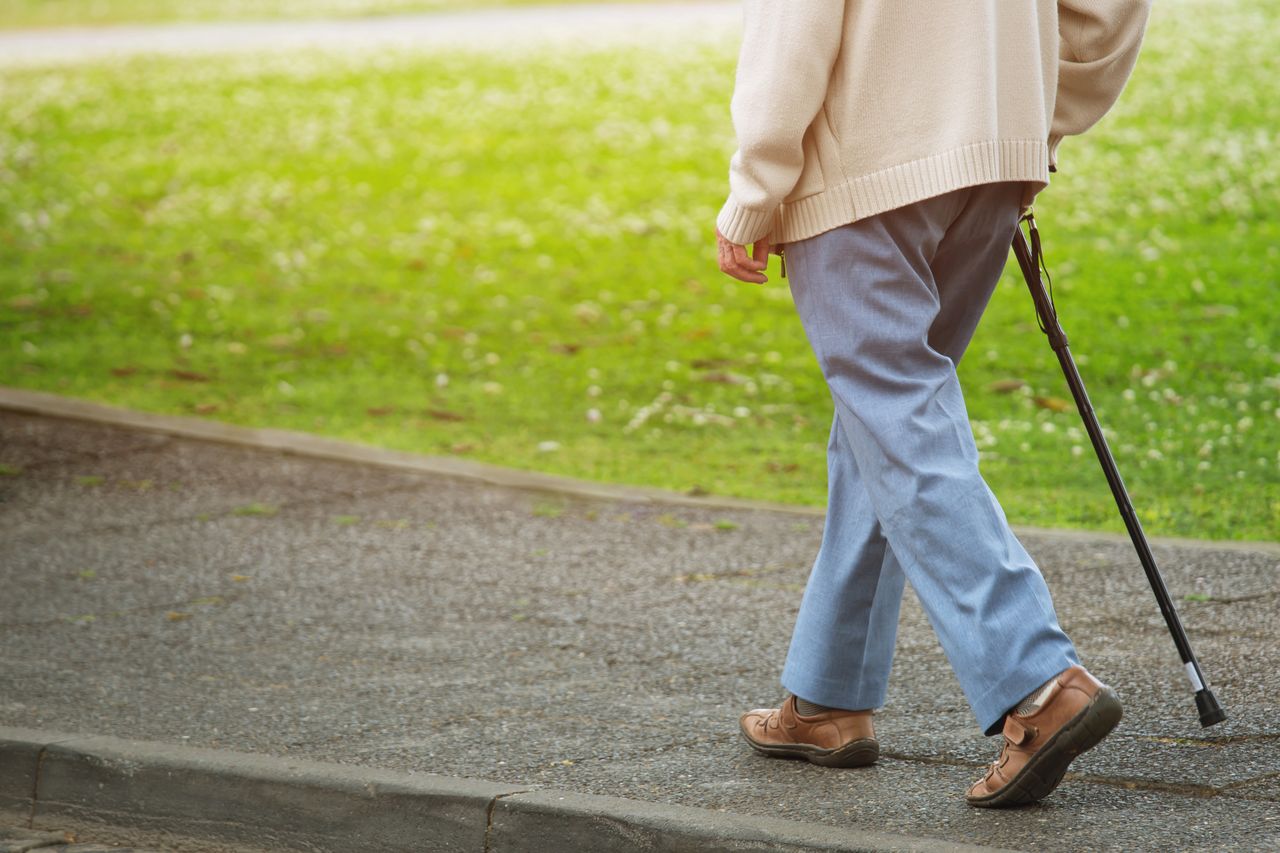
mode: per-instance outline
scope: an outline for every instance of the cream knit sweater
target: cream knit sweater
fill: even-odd
[[[720,231],[730,240],[744,245],[766,237],[776,244],[800,240],[853,221],[966,186],[997,181],[1028,181],[1026,204],[1046,185],[1061,137],[1086,131],[1112,106],[1132,71],[1146,24],[1150,0],[744,0],[744,34],[731,109],[739,147],[730,164],[730,194],[717,220]]]

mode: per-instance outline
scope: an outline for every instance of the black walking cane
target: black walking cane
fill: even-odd
[[[1069,348],[1067,338],[1058,320],[1051,290],[1047,290],[1040,274],[1042,267],[1048,273],[1044,265],[1039,235],[1033,215],[1029,213],[1022,218],[1027,222],[1031,242],[1029,247],[1020,224],[1013,240],[1013,250],[1032,296],[1040,328],[1047,336],[1064,372],[1067,382],[1123,519],[1195,692],[1195,699],[1202,727],[1208,727],[1224,721],[1226,717],[1205,679],[1159,570],[1091,404]]]

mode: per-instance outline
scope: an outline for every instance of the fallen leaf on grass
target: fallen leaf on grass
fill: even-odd
[[[1026,386],[1026,382],[1019,379],[1006,379],[994,381],[987,386],[987,390],[1002,394],[1011,393]]]
[[[792,473],[799,469],[799,464],[794,462],[786,463],[775,461],[768,461],[765,465],[767,471],[771,473]]]
[[[139,369],[135,366],[127,365],[125,366],[110,368],[110,372],[117,377],[126,377],[137,373]]]
[[[1057,412],[1069,412],[1072,408],[1072,404],[1068,401],[1055,397],[1034,397],[1035,406]]]
[[[395,412],[397,408],[395,405],[385,405],[387,406],[367,407],[366,411],[367,414],[374,417],[381,417]]]
[[[199,382],[206,382],[210,381],[210,377],[206,374],[195,371],[174,368],[170,370],[168,374],[175,378],[186,381]]]
[[[440,409],[427,409],[426,414],[433,419],[441,421],[452,422],[459,422],[467,419],[464,415],[451,411]]]
[[[192,408],[195,413],[200,414],[210,414],[219,411],[221,407],[220,404],[211,402],[196,403]]]

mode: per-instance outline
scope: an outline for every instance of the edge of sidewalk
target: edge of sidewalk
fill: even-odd
[[[86,421],[267,450],[477,481],[501,487],[547,492],[592,499],[691,506],[718,509],[753,510],[811,516],[825,516],[825,508],[710,495],[694,496],[657,488],[599,483],[570,477],[516,469],[452,457],[440,457],[376,447],[297,431],[249,427],[195,417],[145,412],[44,392],[0,386],[0,410]],[[1149,537],[1152,544],[1194,549],[1260,552],[1280,555],[1280,542],[1188,539],[1168,537]],[[1095,540],[1129,542],[1124,534],[1015,525],[1015,532],[1070,541]]]
[[[806,852],[914,850],[925,852],[994,850],[937,840],[664,804],[474,780],[105,737],[0,727],[0,813],[19,814],[27,824],[126,826],[140,833],[221,845],[251,845],[256,849],[431,851],[506,853],[681,850]]]

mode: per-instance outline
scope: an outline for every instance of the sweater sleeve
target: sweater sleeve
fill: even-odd
[[[1049,140],[1051,162],[1055,162],[1057,146],[1064,136],[1083,133],[1095,124],[1115,103],[1134,68],[1149,14],[1151,0],[1059,0],[1059,74],[1055,106]]]
[[[828,82],[841,45],[845,0],[744,0],[744,33],[731,108],[739,148],[731,160],[729,175],[730,193],[717,219],[717,227],[730,241],[746,245],[769,235],[778,208],[798,182],[804,162],[803,136],[825,102]]]

